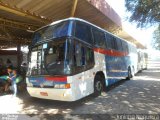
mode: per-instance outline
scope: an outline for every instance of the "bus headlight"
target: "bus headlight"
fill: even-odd
[[[59,84],[55,84],[54,87],[55,88],[60,88],[60,85]]]
[[[56,84],[55,83],[54,88],[61,89],[69,89],[71,87],[70,84]]]

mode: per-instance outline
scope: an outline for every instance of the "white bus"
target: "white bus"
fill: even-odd
[[[30,48],[29,62],[29,66],[26,79],[27,83],[27,89],[30,95],[34,97],[45,99],[59,100],[64,101],[74,101],[82,98],[91,94],[99,95],[106,87],[115,83],[120,80],[125,78],[129,79],[133,77],[137,69],[137,51],[135,45],[132,44],[86,21],[81,19],[75,18],[70,18],[54,22],[44,27],[39,29],[35,32],[32,44]]]
[[[139,49],[137,50],[138,52],[138,61],[137,66],[138,72],[143,72],[141,71],[147,69],[148,60],[148,56],[147,52],[143,49]]]

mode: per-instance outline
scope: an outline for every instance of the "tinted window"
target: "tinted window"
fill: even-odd
[[[92,67],[90,66],[94,65],[94,55],[93,50],[87,47],[86,48],[85,50],[86,54],[86,60],[87,68]]]
[[[93,66],[94,64],[94,55],[93,50],[85,46],[83,46],[85,45],[77,41],[74,41],[73,48],[73,64],[72,68],[75,69],[72,71],[79,72],[83,71]]]
[[[111,39],[111,45],[113,49],[118,50],[116,38],[112,36]]]
[[[125,43],[126,42],[122,41],[122,48],[125,53],[126,49]]]
[[[62,64],[64,61],[65,47],[65,42],[61,42],[63,43],[54,44],[56,43],[50,43],[50,47],[49,48],[46,52],[45,55],[46,53],[46,66],[52,65],[56,63],[57,64]]]
[[[94,40],[94,44],[99,47],[106,48],[105,41],[105,36],[104,32],[99,30],[95,28],[93,28],[92,31]]]
[[[31,43],[35,44],[36,42],[48,39],[60,37],[65,36],[67,36],[68,32],[68,30],[69,22],[67,21],[68,22],[63,22],[50,26],[45,27],[41,29],[36,32],[35,33],[33,38],[33,42]]]
[[[116,41],[117,41],[117,46],[119,51],[122,51],[123,50],[122,45],[122,43],[120,39],[118,37]]]
[[[129,51],[133,53],[137,53],[137,51],[136,47],[130,44],[129,45]]]
[[[81,43],[75,42],[74,47],[74,62],[77,67],[80,67],[86,64],[85,57],[84,47],[83,47]]]
[[[111,35],[107,34],[106,35],[106,44],[108,49],[112,49],[112,39]]]
[[[68,56],[69,57],[68,49],[70,48],[69,43],[65,41],[63,41],[53,42],[55,41],[48,43],[48,47],[43,51],[45,51],[44,55],[45,61],[45,67],[48,73],[52,75],[59,75],[70,74],[71,70],[70,72],[69,65],[69,60]]]
[[[89,26],[87,24],[79,22],[76,22],[75,36],[79,39],[84,41],[90,44],[94,43],[92,41],[91,30]]]
[[[70,44],[68,40],[60,40],[58,41],[53,41],[46,43],[45,43],[42,45],[37,46],[31,49],[31,56],[29,62],[29,68],[28,75],[64,75],[69,74],[71,73],[70,69],[69,52],[70,48]]]
[[[129,52],[128,47],[128,43],[124,41],[123,42],[123,49],[125,52]]]

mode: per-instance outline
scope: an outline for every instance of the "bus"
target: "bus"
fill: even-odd
[[[82,19],[76,18],[66,18],[68,19],[59,20],[39,29],[34,33],[32,43],[30,47],[29,58],[29,65],[26,79],[27,85],[27,90],[30,96],[44,99],[48,99],[64,101],[75,101],[80,99],[91,94],[98,96],[107,87],[125,78],[130,79],[133,77],[136,72],[137,68],[137,49],[135,45],[128,42],[112,34],[97,26]]]
[[[147,50],[142,49],[138,49],[137,51],[138,55],[138,64],[137,62],[138,67],[137,65],[138,72],[142,72],[142,70],[146,70],[147,69],[148,59],[148,55],[146,51]]]
[[[146,70],[147,70],[148,66],[148,54],[145,50],[144,55],[144,62],[143,69]]]

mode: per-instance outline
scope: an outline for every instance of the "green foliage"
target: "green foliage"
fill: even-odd
[[[135,22],[137,23],[137,27],[145,28],[145,27],[149,25],[150,26],[154,24],[158,24],[159,26],[154,32],[154,40],[152,42],[152,46],[156,49],[160,50],[160,0],[125,0],[125,5],[128,11],[131,12],[131,16],[129,17],[129,21],[131,22]]]
[[[151,25],[155,23],[160,23],[160,0],[125,0],[125,5],[128,11],[130,11],[132,14],[129,19],[131,23],[132,22],[137,22],[138,27],[146,27],[148,24]]]
[[[160,24],[159,27],[154,31],[153,35],[154,41],[153,39],[152,45],[155,49],[160,50]]]

